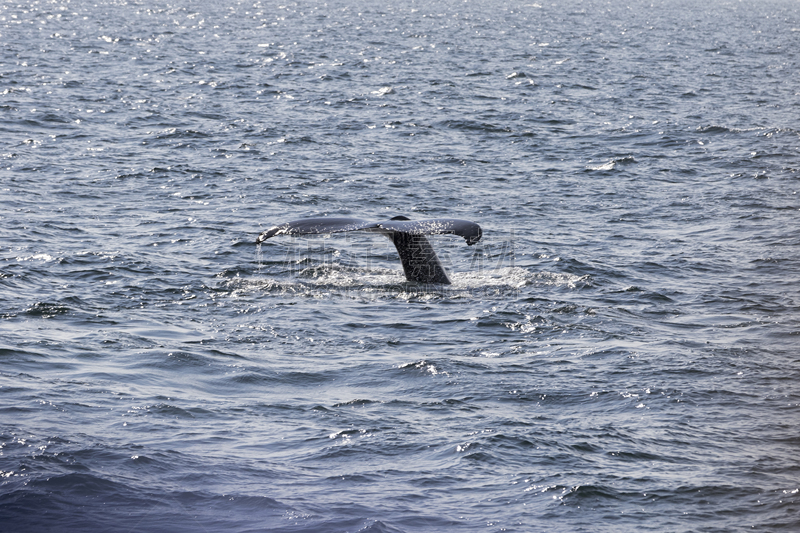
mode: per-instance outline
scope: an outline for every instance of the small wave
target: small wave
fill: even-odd
[[[695,131],[699,133],[713,134],[744,133],[748,132],[761,131],[767,129],[762,127],[740,128],[729,127],[718,125],[709,125],[705,126],[698,126]]]
[[[360,407],[376,403],[379,403],[372,400],[364,399],[355,399],[346,402],[342,402],[334,404],[333,407]],[[342,431],[338,433],[343,433]]]
[[[593,286],[593,279],[589,274],[579,275],[567,273],[539,272],[531,275],[531,283],[536,285],[553,286],[562,286],[571,289],[576,289],[589,287]]]
[[[586,168],[587,170],[602,171],[613,170],[616,164],[613,160],[606,163],[600,165],[592,166],[587,166]]]
[[[44,262],[55,261],[57,258],[49,254],[43,253],[39,253],[28,256],[24,256],[16,257],[15,259],[20,262],[27,261],[42,261]]]
[[[156,139],[173,139],[177,138],[184,139],[197,139],[210,137],[210,134],[190,129],[185,129],[185,130],[173,127],[174,128],[168,128],[154,135]],[[147,132],[152,134],[153,132]]]
[[[451,129],[466,131],[474,131],[492,133],[509,133],[513,131],[510,128],[503,126],[483,122],[483,123],[472,120],[465,119],[463,120],[448,120],[437,123]]]
[[[69,313],[70,308],[59,304],[47,302],[38,302],[24,311],[29,315],[49,318],[59,315]]]
[[[136,406],[130,408],[126,413],[130,415],[140,415],[138,416],[155,415],[170,418],[176,418],[191,419],[196,418],[195,414],[199,415],[209,413],[205,410],[200,408],[195,408],[193,413],[182,408],[171,404],[157,403],[159,404]]]
[[[609,171],[615,169],[619,165],[625,165],[638,163],[633,156],[626,156],[624,157],[611,159],[611,160],[601,164],[597,165],[591,165],[586,167],[587,170],[596,171]]]
[[[403,364],[396,368],[400,370],[410,370],[415,371],[416,375],[420,376],[429,375],[434,375],[432,376],[440,375],[449,376],[449,373],[426,360],[417,361]]]
[[[783,128],[773,128],[765,129],[765,131],[759,135],[769,138],[775,136],[779,134],[789,134],[795,136],[800,135],[800,130],[792,128],[785,127]]]

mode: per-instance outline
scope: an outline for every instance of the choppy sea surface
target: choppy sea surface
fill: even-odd
[[[800,4],[793,1],[619,1],[245,2],[19,0],[0,7],[0,531],[172,531],[397,532],[470,531],[799,531],[800,518]],[[448,235],[433,240],[454,281],[450,286],[408,283],[389,240],[360,234],[271,239],[257,250],[254,237],[272,225],[307,216],[340,216],[382,220],[395,216],[464,218],[481,224],[485,238],[473,248]]]

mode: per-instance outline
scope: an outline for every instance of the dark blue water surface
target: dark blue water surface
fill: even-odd
[[[409,532],[460,531],[799,531],[800,521],[800,4],[794,1],[622,1],[244,2],[20,0],[0,6],[0,531],[164,531]],[[482,225],[485,239],[473,248],[448,235],[433,239],[455,282],[450,287],[406,283],[392,243],[376,235],[343,234],[310,239],[277,237],[256,248],[258,232],[296,217],[341,216],[380,220],[395,216],[468,218]]]

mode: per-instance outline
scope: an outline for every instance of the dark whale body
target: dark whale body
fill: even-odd
[[[311,218],[292,221],[271,228],[261,233],[255,241],[259,244],[276,235],[299,235],[335,233],[351,231],[360,231],[383,234],[393,242],[398,252],[407,279],[413,282],[451,284],[450,279],[425,235],[452,234],[464,237],[468,245],[473,245],[481,239],[482,231],[478,224],[465,220],[444,218],[417,220],[411,220],[402,215],[383,222],[371,222],[366,220],[353,218]]]

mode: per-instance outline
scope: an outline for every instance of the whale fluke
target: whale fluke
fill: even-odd
[[[393,242],[398,252],[407,279],[413,282],[451,284],[450,279],[425,235],[451,234],[463,237],[469,246],[478,242],[482,235],[481,227],[476,223],[464,220],[446,218],[411,220],[403,216],[397,216],[387,221],[375,222],[354,218],[310,218],[291,221],[271,228],[261,233],[256,240],[257,245],[276,235],[295,235],[324,234],[354,231],[361,231],[383,234]]]

